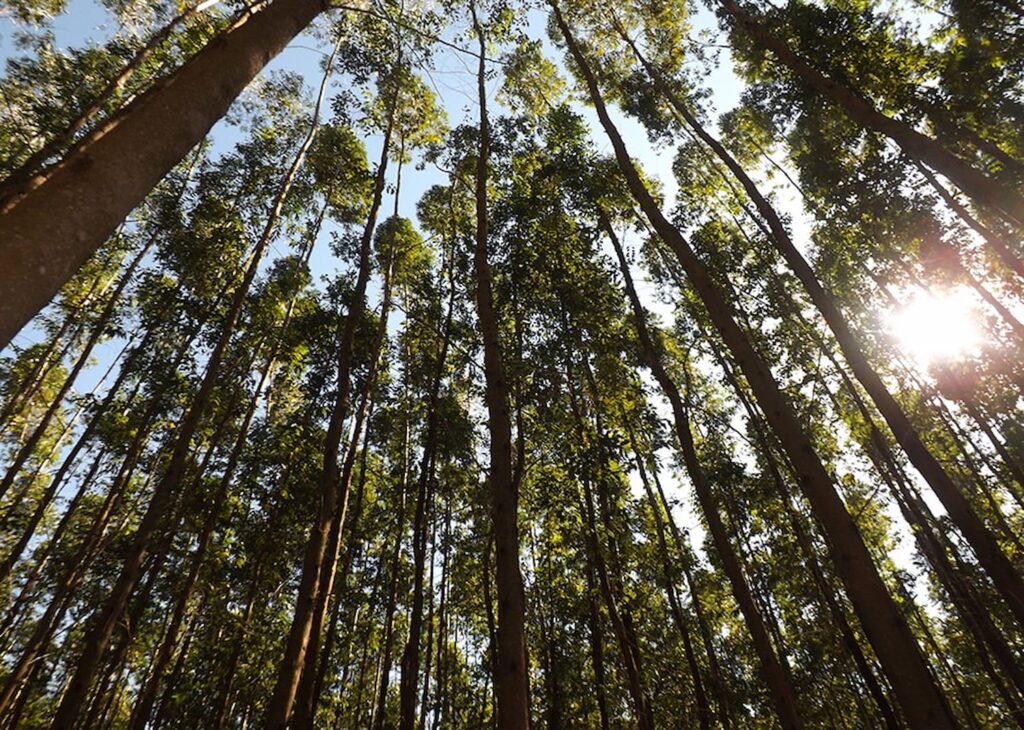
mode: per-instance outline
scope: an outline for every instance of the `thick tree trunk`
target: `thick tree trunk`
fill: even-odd
[[[145,60],[164,43],[177,28],[197,13],[216,5],[220,0],[203,0],[185,9],[176,15],[148,39],[132,58],[69,123],[0,183],[0,208],[9,199],[23,192],[25,186],[39,169],[71,143],[75,135],[89,123],[124,87]]]
[[[181,67],[131,103],[120,116],[99,128],[66,158],[28,184],[26,193],[6,201],[0,213],[0,258],[5,264],[0,275],[0,347],[4,346],[60,289],[174,165],[201,141],[255,75],[326,7],[325,0],[276,0],[263,9],[236,24]]]
[[[155,237],[150,237],[146,244],[138,251],[122,275],[115,289],[109,296],[102,310],[94,323],[90,334],[73,366],[45,412],[36,425],[32,433],[19,450],[0,482],[0,499],[5,495],[45,434],[50,424],[79,375],[88,363],[94,348],[106,332],[124,292],[150,248],[155,241]]]
[[[155,488],[146,511],[137,529],[120,574],[110,595],[87,636],[85,646],[70,683],[51,725],[52,730],[69,728],[73,725],[103,653],[126,607],[139,575],[153,537],[166,519],[166,513],[177,498],[186,469],[190,445],[218,381],[221,367],[262,259],[271,242],[288,195],[303,157],[311,144],[316,124],[315,120],[311,131],[301,145],[291,166],[283,178],[274,199],[270,213],[259,238],[250,254],[250,261],[242,280],[235,290],[218,339],[208,359],[202,382],[175,436],[175,445],[166,472]]]

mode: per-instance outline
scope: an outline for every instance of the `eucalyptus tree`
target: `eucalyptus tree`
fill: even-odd
[[[972,546],[976,554],[1015,613],[1024,618],[1024,583],[994,536],[981,519],[959,487],[927,447],[906,413],[867,358],[861,339],[853,330],[831,294],[820,282],[815,272],[796,246],[779,214],[752,179],[719,141],[704,128],[678,93],[673,90],[660,70],[645,57],[622,25],[618,23],[617,30],[657,89],[702,142],[708,146],[740,184],[769,229],[770,239],[799,280],[833,333],[856,378],[865,389],[914,465],[928,482]]]
[[[881,2],[708,3],[721,27],[705,29],[695,3],[549,3],[548,33],[567,52],[562,66],[549,58],[536,9],[510,2],[332,4],[330,24],[225,114],[232,100],[328,3],[306,0],[230,3],[106,0],[110,37],[62,51],[52,14],[79,12],[72,4],[8,4],[21,32],[0,103],[1,231],[15,248],[45,230],[66,258],[41,245],[50,283],[18,288],[19,325],[61,289],[0,361],[0,728],[29,727],[503,727],[1003,727],[1023,723],[1024,693],[1014,581],[1024,549],[1020,263],[1014,204],[1020,197],[1018,2],[937,0],[922,11]],[[901,312],[944,297],[969,307],[982,343],[973,351],[927,361],[894,333]],[[719,45],[728,47],[741,93],[737,107],[714,119],[719,76],[708,77]]]

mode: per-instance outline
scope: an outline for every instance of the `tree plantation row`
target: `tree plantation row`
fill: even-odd
[[[8,0],[0,6],[9,44],[0,95],[0,728],[242,728],[293,729],[761,728],[1024,729],[1024,7],[1016,0],[434,0]],[[99,12],[107,19],[101,38],[62,46],[60,29]]]

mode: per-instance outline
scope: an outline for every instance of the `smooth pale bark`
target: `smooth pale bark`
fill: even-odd
[[[529,710],[525,626],[525,601],[519,562],[518,503],[518,486],[513,475],[512,452],[512,429],[509,405],[509,389],[501,347],[487,251],[488,235],[488,209],[487,190],[490,141],[485,71],[486,40],[472,0],[469,6],[479,44],[477,87],[480,112],[480,136],[476,170],[476,229],[474,259],[478,323],[483,342],[486,405],[488,410],[490,508],[495,550],[495,581],[497,596],[496,646],[493,670],[498,730],[527,730],[529,726]]]
[[[712,321],[753,390],[761,408],[798,473],[800,486],[828,538],[832,559],[854,605],[855,610],[912,727],[933,730],[955,727],[948,707],[915,638],[875,566],[860,531],[845,506],[793,408],[769,368],[736,321],[724,293],[678,230],[666,219],[640,177],[607,110],[594,75],[555,2],[551,2],[555,17],[572,55],[583,76],[599,118],[613,146],[616,160],[631,192],[656,232],[675,254],[694,289],[703,302]]]
[[[889,137],[908,155],[945,176],[979,204],[992,209],[1017,225],[1024,224],[1024,198],[1016,191],[996,181],[951,152],[936,140],[918,132],[906,124],[880,112],[866,99],[833,79],[826,76],[805,59],[793,51],[784,40],[772,34],[734,0],[719,0],[720,5],[753,40],[756,44],[769,51],[803,81],[841,108],[851,119],[865,127]]]
[[[325,0],[275,0],[264,9],[243,20],[209,44],[182,67],[156,83],[151,90],[135,99],[119,117],[100,127],[65,159],[28,183],[25,193],[6,202],[0,213],[0,298],[0,347],[6,346],[16,333],[39,312],[153,188],[203,138],[257,73],[326,7]]]

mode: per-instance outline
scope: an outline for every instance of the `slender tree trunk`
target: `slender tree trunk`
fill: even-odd
[[[408,638],[401,660],[400,699],[400,730],[414,730],[416,722],[416,693],[419,675],[419,652],[423,612],[424,580],[427,540],[426,510],[432,498],[433,467],[437,449],[439,422],[438,404],[448,353],[455,301],[454,268],[454,254],[449,260],[449,295],[440,351],[438,355],[427,405],[427,424],[421,461],[413,523],[413,589]]]
[[[711,728],[712,714],[700,669],[676,586],[664,522],[665,515],[657,502],[643,462],[638,452],[634,452],[634,459],[654,522],[658,548],[662,558],[662,578],[672,617],[683,643],[684,652],[691,676],[699,725],[704,730]],[[626,423],[624,412],[622,421]]]
[[[357,277],[349,311],[345,318],[338,348],[337,382],[338,390],[325,437],[323,462],[318,487],[320,501],[304,556],[295,612],[273,693],[264,723],[265,730],[284,730],[289,722],[314,621],[321,574],[325,560],[331,531],[344,496],[341,492],[341,468],[339,462],[342,432],[350,394],[350,378],[357,327],[363,313],[366,289],[370,274],[372,238],[384,188],[397,99],[392,99],[374,186],[372,202],[360,244]]]
[[[919,162],[915,162],[916,168],[949,208],[969,227],[981,236],[992,248],[998,258],[1008,269],[1019,277],[1024,277],[1024,263],[1001,236],[987,227],[976,218],[949,192],[929,169]]]
[[[204,376],[196,395],[177,432],[174,449],[165,474],[155,488],[145,514],[140,522],[118,579],[106,603],[98,615],[88,635],[74,675],[51,724],[52,730],[62,730],[72,726],[112,633],[127,605],[153,537],[164,522],[166,513],[177,497],[186,469],[190,444],[219,378],[221,365],[241,315],[247,295],[256,276],[264,254],[271,242],[286,199],[304,155],[312,142],[316,123],[315,119],[311,131],[301,145],[291,166],[282,180],[260,237],[250,254],[250,261],[242,281],[236,288],[218,340],[208,359]]]
[[[678,388],[665,369],[657,348],[647,329],[645,313],[634,288],[628,264],[616,234],[602,212],[603,227],[615,249],[633,311],[636,330],[646,363],[672,406],[676,430],[687,473],[696,493],[718,555],[751,636],[767,684],[778,715],[783,727],[796,729],[804,726],[800,716],[793,687],[771,643],[763,617],[759,611],[736,554],[732,547],[713,492],[699,461],[683,399]]]
[[[334,520],[326,551],[326,557],[318,583],[318,593],[300,682],[296,691],[295,712],[291,725],[295,730],[311,729],[314,725],[316,705],[318,701],[318,663],[326,670],[329,654],[320,655],[321,635],[333,588],[352,479],[373,390],[375,386],[387,334],[387,328],[392,296],[391,288],[393,261],[390,261],[384,273],[384,290],[380,319],[373,349],[374,354],[357,411],[341,472],[340,490],[342,494],[339,513]]]
[[[812,268],[796,247],[771,203],[763,196],[753,181],[719,141],[707,132],[657,70],[642,55],[630,38],[622,31],[622,35],[659,89],[699,138],[709,146],[740,183],[769,227],[771,241],[796,275],[830,328],[855,376],[865,389],[913,464],[927,481],[974,550],[980,562],[1020,622],[1024,626],[1024,582],[991,533],[950,476],[927,448],[907,415],[870,364],[858,339],[849,326],[833,297],[818,280]]]
[[[480,136],[476,172],[476,235],[474,258],[478,320],[483,341],[486,400],[490,441],[490,463],[489,482],[491,501],[491,515],[494,537],[498,615],[496,631],[496,659],[494,674],[498,730],[527,730],[530,726],[527,681],[524,592],[519,564],[518,503],[518,486],[513,477],[511,420],[509,410],[508,384],[502,354],[487,251],[488,235],[488,208],[487,191],[490,139],[485,78],[486,41],[483,29],[478,19],[474,0],[470,0],[470,10],[479,47],[477,86],[480,115]]]

